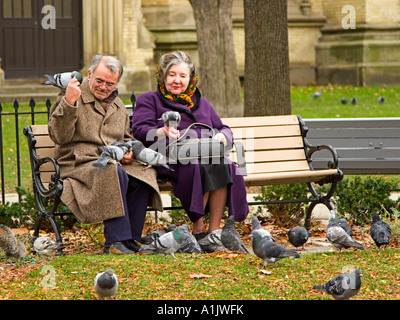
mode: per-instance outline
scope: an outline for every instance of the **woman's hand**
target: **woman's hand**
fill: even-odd
[[[222,142],[224,145],[225,146],[227,145],[227,141],[225,136],[224,134],[220,132],[221,133],[217,133],[214,137],[214,139],[222,141]]]
[[[170,139],[175,140],[179,139],[180,135],[180,131],[175,128],[171,127],[164,127],[166,126],[159,128],[156,133],[159,138],[165,138],[165,136],[169,138]]]

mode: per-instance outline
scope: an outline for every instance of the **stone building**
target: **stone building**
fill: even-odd
[[[189,0],[0,0],[0,66],[4,71],[6,79],[23,78],[38,78],[44,74],[78,69],[85,72],[93,55],[99,53],[115,55],[123,62],[126,72],[119,90],[143,92],[154,88],[154,71],[156,62],[162,53],[178,49],[189,51],[197,62],[196,28]],[[400,77],[400,3],[396,0],[288,0],[289,52],[291,71],[291,83],[296,85],[337,83],[359,85],[397,84]],[[234,36],[238,69],[243,77],[245,56],[244,43],[243,0],[234,0],[233,10]],[[42,10],[48,4],[56,9],[55,30],[49,27],[51,12]]]

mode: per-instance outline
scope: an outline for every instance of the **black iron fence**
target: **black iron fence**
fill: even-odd
[[[39,104],[32,98],[28,104],[20,104],[16,98],[13,104],[2,104],[0,101],[0,179],[1,195],[0,202],[6,205],[6,194],[11,193],[16,193],[16,187],[22,187],[29,190],[32,187],[32,183],[28,149],[26,139],[23,133],[23,128],[28,125],[41,124],[46,124],[48,121],[49,114],[52,103],[49,98],[43,103]],[[132,112],[132,107],[135,103],[135,96],[133,92],[131,98],[132,105],[126,105],[129,112]]]

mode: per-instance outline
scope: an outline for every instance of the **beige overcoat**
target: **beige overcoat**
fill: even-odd
[[[55,156],[60,166],[61,176],[64,182],[64,187],[61,199],[82,223],[94,223],[125,215],[119,183],[117,169],[117,164],[109,164],[104,168],[97,168],[92,166],[99,156],[98,145],[109,145],[120,138],[126,141],[131,139],[129,117],[123,102],[118,96],[108,108],[107,113],[90,91],[87,79],[81,85],[82,94],[75,106],[69,105],[64,98],[64,94],[60,93],[56,102],[52,107],[50,112],[49,127],[50,136],[56,144]],[[145,170],[143,164],[135,162],[123,166],[127,173],[151,186],[154,190],[149,205],[162,212],[162,202],[156,178],[156,171],[152,168]]]

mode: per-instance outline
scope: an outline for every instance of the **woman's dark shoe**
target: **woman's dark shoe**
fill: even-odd
[[[193,234],[193,235],[196,239],[198,241],[207,236],[208,233],[206,232],[199,232],[201,233]]]
[[[109,245],[105,245],[104,250],[104,254],[110,254],[108,253],[115,254],[135,254],[136,252],[132,250],[131,250],[126,246],[125,246],[123,242],[116,242],[114,243]]]

